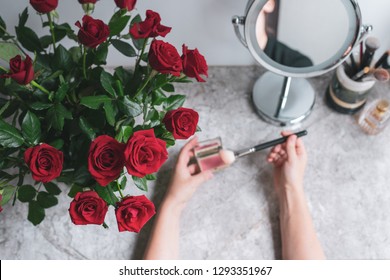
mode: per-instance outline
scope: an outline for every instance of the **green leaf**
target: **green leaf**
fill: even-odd
[[[105,65],[108,53],[108,44],[106,43],[102,43],[104,44],[98,45],[100,46],[96,49],[94,58],[93,59],[93,63],[97,65]]]
[[[31,29],[27,27],[23,26],[18,26],[20,27],[15,27],[16,33],[18,40],[23,47],[28,50],[32,52],[39,52],[43,51],[40,40],[39,39],[35,32]]]
[[[182,106],[184,104],[186,97],[187,96],[181,95],[170,95],[166,100],[164,104],[164,109],[167,111],[173,110],[178,108]]]
[[[5,42],[0,42],[0,59],[5,60],[3,61],[9,62],[10,59],[13,58],[18,55],[23,55],[22,51],[13,43]]]
[[[28,202],[32,201],[35,197],[37,192],[35,188],[33,186],[29,185],[22,185],[18,190],[18,194],[17,196],[20,202]]]
[[[62,131],[64,124],[64,120],[67,119],[72,119],[72,115],[62,104],[58,103],[57,103],[47,111],[47,117],[49,122],[51,126],[57,130]]]
[[[44,49],[48,47],[52,44],[52,37],[49,35],[44,35],[46,36],[42,36],[40,39],[40,42],[43,49],[44,47]]]
[[[88,170],[87,166],[82,166],[75,171],[74,174],[73,182],[74,182],[80,185],[87,185],[90,180],[91,182],[92,178]]]
[[[36,226],[42,222],[45,216],[45,213],[44,208],[43,208],[39,205],[37,201],[31,201],[29,204],[28,216],[28,220]]]
[[[141,178],[134,176],[132,176],[132,178],[134,182],[134,183],[137,187],[139,189],[146,192],[148,191],[147,181],[146,177]]]
[[[38,111],[47,109],[53,106],[53,104],[51,104],[40,102],[35,102],[30,105],[31,110],[32,109]]]
[[[83,191],[83,187],[78,184],[73,184],[70,189],[68,195],[69,197],[74,198],[78,192],[82,192]]]
[[[1,17],[0,15],[0,28],[1,26],[0,31],[0,37],[2,37],[5,33],[6,32],[2,30],[6,30],[6,24]]]
[[[169,92],[174,92],[175,90],[173,85],[171,84],[165,84],[162,88],[164,91]]]
[[[112,85],[114,83],[114,79],[113,78],[108,72],[104,71],[101,72],[100,81],[102,86],[111,96],[115,97],[116,95],[116,93]]]
[[[155,175],[153,174],[149,174],[144,177],[148,180],[156,180],[157,179]]]
[[[53,195],[59,195],[61,192],[61,190],[55,183],[51,182],[47,182],[49,183],[44,183],[44,186],[45,188],[48,192],[49,193]]]
[[[2,187],[2,196],[1,205],[4,205],[8,203],[8,202],[14,194],[16,189],[16,187],[9,185]]]
[[[125,96],[122,101],[121,99],[118,103],[120,109],[123,113],[129,115],[127,116],[135,117],[141,114],[143,110],[142,111],[142,106],[137,102],[131,99],[127,96]]]
[[[123,176],[120,181],[120,187],[123,191],[126,187],[127,183],[127,177],[125,176]]]
[[[116,116],[114,109],[113,104],[110,100],[109,102],[105,102],[103,108],[104,108],[107,122],[112,126],[116,125],[115,124],[115,114]]]
[[[112,189],[110,185],[103,187],[97,184],[94,187],[95,190],[101,198],[105,200],[109,205],[111,205],[115,206],[118,201],[119,201]]]
[[[115,39],[111,40],[112,45],[120,52],[124,55],[130,57],[135,57],[137,54],[133,47],[129,44],[126,42],[119,40],[118,40]]]
[[[62,149],[62,148],[64,144],[64,140],[62,139],[57,139],[49,143],[49,145],[59,150]]]
[[[138,50],[142,50],[145,40],[148,40],[146,39],[135,39],[133,38],[132,40],[133,44],[136,48]]]
[[[29,111],[28,111],[23,120],[22,123],[21,128],[22,126],[22,132],[25,139],[29,143],[33,145],[37,145],[39,143],[41,136],[41,125],[39,120],[37,116],[33,113]]]
[[[127,11],[122,9],[120,10],[114,14],[110,20],[109,24],[110,36],[114,36],[120,34],[120,33],[127,25],[130,19],[130,16],[123,14],[123,13]]]
[[[64,47],[62,45],[58,45],[52,62],[53,64],[54,69],[61,69],[68,70],[68,71],[72,69],[73,61],[71,53]]]
[[[162,91],[158,90],[152,92],[152,105],[157,105],[157,106],[162,104],[166,101],[167,97],[166,96]]]
[[[19,14],[19,24],[17,25],[21,26],[25,26],[26,23],[28,18],[28,11],[27,7],[23,10],[22,14]]]
[[[46,192],[40,191],[37,196],[37,201],[40,206],[44,208],[49,208],[54,206],[58,204],[58,200],[55,196],[51,194]]]
[[[128,84],[132,75],[132,73],[127,70],[126,70],[121,66],[115,68],[115,72],[114,74],[115,78],[121,82],[123,84],[121,85]]]
[[[86,119],[85,117],[81,116],[79,119],[79,125],[82,131],[87,135],[88,135],[89,139],[92,140],[96,138],[96,134],[94,130],[90,124]]]
[[[160,123],[160,120],[158,111],[154,109],[150,109],[147,114],[145,120],[145,122],[151,121],[151,126],[153,127],[155,125]]]
[[[66,95],[69,89],[69,87],[68,83],[62,83],[58,89],[54,96],[55,101],[60,102],[62,102]]]
[[[173,136],[170,132],[167,131],[163,133],[159,138],[165,141],[167,145],[167,148],[171,146],[174,146],[175,144],[175,140]]]
[[[0,120],[0,146],[2,146],[5,148],[17,148],[21,146],[24,142],[24,140],[22,136],[18,130],[14,127],[7,123],[2,120]]]
[[[111,100],[111,98],[105,95],[100,95],[96,96],[92,96],[82,97],[79,103],[91,109],[95,109],[95,110],[100,108],[101,104],[112,101]]]
[[[126,143],[132,134],[133,132],[133,130],[131,126],[127,126],[123,125],[125,126],[121,126],[119,131],[115,138],[118,142],[121,142]]]

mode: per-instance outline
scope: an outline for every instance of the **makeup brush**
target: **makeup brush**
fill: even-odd
[[[363,54],[362,60],[360,62],[359,70],[365,69],[363,68],[365,67],[370,66],[371,63],[374,55],[376,51],[380,46],[380,40],[375,37],[368,37],[365,42],[365,46],[366,48]]]
[[[374,71],[373,70],[373,69],[369,67],[364,67],[364,68],[354,75],[351,79],[355,81],[359,81],[360,80],[365,76]]]
[[[224,150],[220,150],[220,156],[222,160],[223,161],[227,164],[231,164],[238,158],[251,154],[255,152],[275,146],[282,143],[286,142],[289,136],[285,136],[274,140],[257,145],[253,147],[244,149],[237,151]],[[308,131],[304,130],[293,134],[295,134],[297,137],[301,137],[307,135]]]
[[[365,76],[360,80],[363,81],[371,81],[386,82],[390,79],[390,75],[388,71],[387,70],[382,68],[378,68],[373,71],[373,73],[367,76]]]
[[[390,54],[390,50],[389,50],[385,52],[378,60],[374,65],[374,68],[377,68],[381,66],[387,59]]]

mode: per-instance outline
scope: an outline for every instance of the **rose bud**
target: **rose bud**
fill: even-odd
[[[183,71],[188,77],[195,78],[199,82],[206,82],[199,76],[204,74],[207,78],[208,76],[208,67],[205,59],[204,56],[199,53],[197,49],[193,50],[188,50],[187,46],[183,45],[182,47],[183,51],[182,59],[183,63]]]
[[[108,37],[110,32],[108,26],[103,21],[95,19],[85,14],[82,19],[82,24],[78,21],[75,25],[80,28],[78,34],[78,38],[80,43],[88,47],[92,48],[96,48],[100,44],[104,42]]]
[[[11,59],[9,63],[10,67],[10,72],[7,74],[2,75],[1,78],[11,78],[17,82],[18,84],[25,85],[29,84],[33,79],[34,77],[34,71],[32,62],[31,58],[27,55],[25,60],[23,61],[20,55],[18,55]]]
[[[52,11],[57,8],[58,4],[58,0],[30,0],[30,3],[35,10],[40,13],[48,13]]]
[[[27,149],[24,154],[24,159],[26,163],[29,167],[32,174],[33,179],[40,182],[47,183],[60,176],[63,166],[63,153],[55,148],[45,143],[41,144]]]
[[[74,199],[70,204],[70,208],[68,209],[71,219],[74,224],[79,225],[95,224],[99,225],[103,224],[106,214],[108,210],[108,205],[96,192],[92,191],[86,191],[77,193]]]
[[[163,120],[163,122],[167,130],[170,131],[175,139],[187,139],[191,136],[196,132],[199,116],[197,112],[191,109],[181,107],[181,108],[167,112]]]
[[[102,135],[93,140],[90,146],[88,160],[88,169],[93,178],[102,186],[105,186],[111,182],[119,177],[124,167],[124,150],[126,145],[118,142],[118,141],[111,137],[106,135]]]
[[[118,225],[118,228],[120,232],[124,231],[137,232],[137,234],[146,223],[155,213],[155,208],[154,204],[143,195],[140,196],[131,196],[125,197],[122,201],[117,203],[117,207],[115,213]]]
[[[115,0],[116,5],[121,9],[127,9],[129,11],[133,10],[135,6],[137,1],[135,0]]]
[[[148,174],[151,174],[159,170],[162,164],[166,161],[168,157],[168,153],[166,148],[166,144],[163,140],[156,138],[153,129],[143,130],[135,132],[130,138],[127,143],[126,148],[124,153],[125,157],[125,165],[129,174],[135,176],[139,177],[143,177]]]
[[[160,40],[154,40],[151,44],[148,57],[149,57],[149,63],[152,68],[157,71],[164,74],[171,74],[175,76],[180,76],[182,69],[182,62],[179,54],[174,46],[168,43],[166,43]]]
[[[146,18],[143,22],[135,23],[130,29],[130,33],[134,39],[146,38],[150,38],[160,36],[164,37],[171,31],[171,27],[168,27],[160,24],[161,20],[160,15],[157,13],[151,10],[147,10],[146,13]]]

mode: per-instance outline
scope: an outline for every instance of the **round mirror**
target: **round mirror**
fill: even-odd
[[[310,83],[305,78],[320,75],[335,68],[349,56],[353,48],[366,31],[361,24],[361,15],[359,7],[355,0],[249,0],[246,9],[246,17],[233,17],[236,34],[257,61],[269,71],[255,83],[253,94],[253,102],[258,113],[267,121],[281,125],[293,124],[302,120],[309,115],[315,101],[315,93]],[[244,36],[240,33],[239,25],[244,27]]]

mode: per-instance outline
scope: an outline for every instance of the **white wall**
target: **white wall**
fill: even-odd
[[[171,43],[177,47],[181,54],[181,44],[186,43],[191,49],[197,47],[201,53],[205,55],[209,65],[247,65],[256,63],[245,48],[240,44],[234,33],[231,21],[232,15],[243,15],[247,0],[138,0],[137,8],[143,17],[146,9],[151,9],[161,14],[163,24],[173,27],[172,31],[164,40]],[[363,22],[372,24],[375,28],[371,35],[381,38],[382,46],[379,53],[390,48],[390,0],[359,0],[363,16]],[[0,14],[10,29],[18,23],[18,14],[29,4],[29,0],[0,0]],[[83,13],[77,0],[59,0],[58,12],[60,13],[60,23],[66,21],[71,25],[82,17]],[[114,0],[99,0],[93,16],[107,22],[115,8]],[[109,64],[114,65],[133,64],[120,54],[112,52],[109,58]],[[40,30],[40,19],[35,14],[32,8],[30,10],[29,26],[36,30]]]

